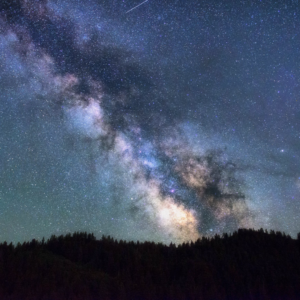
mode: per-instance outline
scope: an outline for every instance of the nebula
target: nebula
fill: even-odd
[[[287,223],[276,219],[276,212],[288,204],[287,217],[299,208],[288,201],[272,200],[289,188],[289,192],[298,197],[299,185],[296,166],[280,181],[274,170],[286,170],[284,164],[293,165],[292,159],[280,159],[290,151],[273,153],[273,132],[266,138],[268,142],[264,145],[265,132],[258,137],[255,125],[260,119],[269,120],[266,114],[261,118],[257,110],[250,111],[253,102],[245,101],[253,95],[246,88],[250,81],[244,71],[257,67],[253,63],[245,68],[237,66],[245,60],[233,56],[238,54],[239,18],[235,11],[231,42],[236,46],[231,52],[218,44],[208,33],[214,26],[202,30],[196,17],[187,13],[187,19],[178,16],[164,4],[165,16],[154,17],[151,4],[138,8],[141,13],[151,10],[142,28],[138,26],[144,22],[136,14],[138,10],[125,14],[135,3],[110,4],[93,1],[80,5],[75,1],[4,0],[0,5],[0,31],[1,147],[0,196],[1,206],[0,223],[4,229],[0,238],[15,241],[73,231],[92,231],[97,235],[108,234],[122,239],[149,240],[180,243],[219,233],[230,232],[242,227],[254,228],[265,227],[285,228]],[[174,14],[183,27],[178,27],[166,14]],[[220,33],[232,31],[219,24]],[[265,95],[268,86],[259,88],[260,95]],[[277,194],[278,181],[285,184]],[[199,34],[188,40],[194,31]],[[187,36],[182,30],[187,27]],[[265,172],[270,176],[264,180]],[[180,3],[174,6],[180,10]]]

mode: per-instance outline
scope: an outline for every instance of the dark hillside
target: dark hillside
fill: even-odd
[[[176,246],[172,244],[168,246],[151,242],[140,243],[116,241],[108,236],[97,241],[92,234],[82,233],[57,237],[53,236],[47,241],[38,242],[34,240],[15,246],[4,243],[0,244],[0,299],[32,300],[37,299],[121,299],[161,299],[165,300],[202,299],[254,300],[259,299],[300,299],[300,242],[280,232],[271,232],[248,230],[243,229],[230,235],[216,236],[212,239],[204,238],[197,241]]]

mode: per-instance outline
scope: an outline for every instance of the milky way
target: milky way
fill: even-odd
[[[167,243],[178,243],[225,232],[231,232],[241,227],[282,230],[295,236],[300,224],[300,166],[299,162],[300,132],[299,116],[300,78],[299,58],[300,46],[298,6],[294,0],[280,4],[270,1],[238,1],[205,3],[178,1],[150,1],[127,14],[125,13],[140,3],[135,1],[80,1],[15,0],[1,2],[0,7],[0,226],[0,239],[14,242],[77,231],[94,232],[96,236],[111,235],[119,239],[136,240],[151,240]]]

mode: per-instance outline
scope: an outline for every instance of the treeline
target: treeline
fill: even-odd
[[[9,300],[32,300],[39,299],[46,300],[67,299],[140,300],[181,300],[185,299],[196,300],[206,299],[217,300],[239,300],[300,299],[300,234],[296,240],[280,232],[259,230],[259,231],[241,229],[232,234],[199,239],[195,242],[185,243],[177,246],[170,244],[169,246],[152,242],[133,242],[117,241],[110,237],[104,237],[97,241],[93,234],[77,233],[57,237],[53,236],[48,240],[26,242],[15,246],[5,242],[0,245],[0,299]]]

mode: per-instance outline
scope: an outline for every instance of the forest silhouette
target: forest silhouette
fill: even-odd
[[[45,300],[68,299],[81,300],[85,299],[122,300],[151,300],[155,299],[168,300],[202,299],[219,300],[243,300],[300,299],[300,233],[296,240],[281,232],[245,229],[241,229],[231,234],[216,235],[212,238],[204,237],[194,242],[166,245],[159,243],[118,241],[109,236],[104,236],[98,241],[93,234],[81,233],[68,234],[64,236],[52,236],[47,240],[25,242],[17,245],[0,243],[0,299],[9,300]]]

